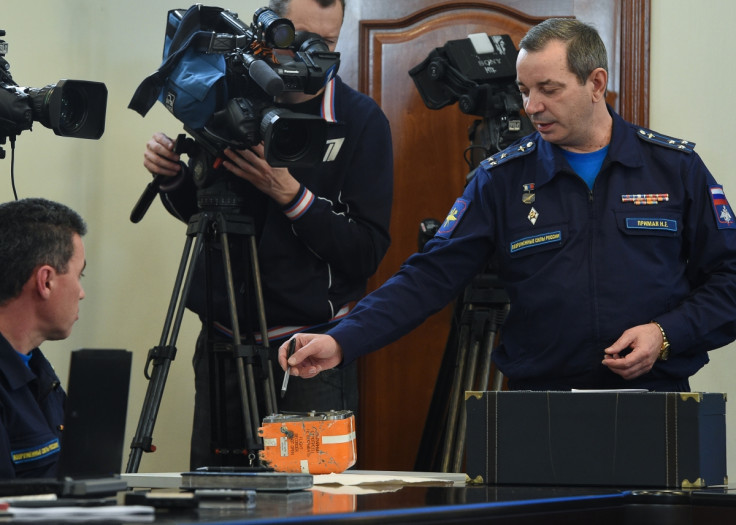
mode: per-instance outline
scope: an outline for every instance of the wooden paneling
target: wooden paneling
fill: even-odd
[[[621,83],[620,94],[620,113],[628,121],[647,127],[649,122],[649,63],[650,41],[649,34],[650,0],[624,0],[622,4],[621,23],[621,40],[622,44],[620,66]]]

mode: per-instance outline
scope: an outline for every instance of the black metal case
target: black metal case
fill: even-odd
[[[467,419],[466,472],[470,483],[503,484],[685,488],[727,485],[726,464],[725,393],[667,393],[612,391],[554,391],[548,392],[508,391],[504,392],[466,392]]]

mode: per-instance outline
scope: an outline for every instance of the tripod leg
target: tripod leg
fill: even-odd
[[[254,385],[253,363],[245,363],[245,359],[241,357],[236,360],[243,412],[243,420],[247,441],[250,445],[260,424],[256,395]],[[239,345],[241,341],[241,337],[237,312],[231,262],[227,232],[221,229],[220,237],[223,253],[223,262],[224,266],[229,308],[230,313],[234,344]]]
[[[156,449],[152,445],[152,436],[171,362],[175,358],[176,350],[175,346],[184,312],[184,302],[178,299],[186,297],[191,286],[193,274],[193,262],[202,249],[201,238],[197,237],[193,252],[191,252],[192,236],[187,236],[175,283],[158,347],[151,349],[148,356],[145,369],[146,376],[149,381],[136,432],[130,447],[131,451],[126,468],[126,473],[134,473],[138,471],[143,451],[150,452]],[[152,374],[148,374],[148,367],[152,362],[153,366]],[[184,281],[185,269],[187,279]]]
[[[493,308],[489,317],[489,327],[487,331],[483,349],[483,357],[482,374],[477,389],[482,391],[489,389],[489,384],[493,368],[492,363],[492,353],[495,347],[497,337],[505,320],[510,305],[506,303]],[[491,390],[500,391],[501,387],[503,376],[496,368],[494,371]]]
[[[441,468],[441,472],[449,472],[452,451],[454,448],[455,431],[458,414],[458,409],[460,392],[465,366],[467,355],[467,347],[469,339],[469,326],[462,324],[459,332],[458,345],[458,350],[455,373],[450,394],[450,404],[446,421],[445,438],[442,455]]]
[[[491,368],[491,358],[497,335],[504,321],[508,307],[508,303],[491,310],[476,314],[485,326],[481,331],[477,330],[481,326],[476,323],[473,332],[473,338],[471,354],[469,358],[469,372],[466,378],[466,390],[487,390]],[[454,472],[460,472],[465,454],[465,445],[467,426],[466,406],[463,401],[461,415],[458,423],[455,453]],[[481,350],[482,354],[481,370],[477,377],[471,377],[470,371],[475,370],[475,363]],[[502,376],[497,369],[495,373],[493,390],[501,390]],[[482,338],[482,347],[479,346]]]
[[[489,379],[491,375],[492,365],[492,361],[491,359],[493,346],[497,332],[491,326],[484,334],[482,349],[481,354],[482,352],[481,370],[479,374],[478,383],[474,388],[478,390],[483,391],[488,389]]]
[[[213,427],[222,431],[213,442],[215,453],[231,453],[236,449],[247,450],[251,467],[258,459],[258,451],[264,447],[257,433],[261,423],[260,411],[264,408],[271,412],[275,411],[275,390],[266,347],[255,344],[255,337],[250,324],[245,335],[241,330],[233,274],[229,234],[248,236],[250,241],[246,256],[253,271],[253,281],[244,285],[244,290],[255,293],[255,297],[247,296],[246,311],[252,299],[256,300],[257,317],[262,333],[266,335],[264,342],[268,346],[264,302],[262,293],[256,248],[255,226],[252,219],[235,213],[225,213],[218,211],[215,215],[216,224],[212,231],[216,232],[221,252],[225,287],[232,342],[230,358],[234,359],[235,372],[226,375],[234,380],[233,389],[238,388],[238,394],[229,395],[228,380],[214,379],[210,376],[210,393],[214,389],[226,389],[224,401],[237,400],[237,410],[242,418],[242,429],[232,429],[233,419],[227,414],[216,419],[220,411],[214,405],[212,411]],[[213,328],[214,308],[210,296],[206,312],[208,330]],[[256,377],[263,380],[265,396],[259,398],[256,386]],[[210,275],[212,264],[207,264],[207,274]],[[255,366],[260,366],[261,370],[256,374]],[[249,277],[247,272],[240,277]],[[221,395],[215,391],[215,396]]]
[[[251,236],[249,247],[251,258],[254,288],[257,304],[259,328],[262,336],[262,344],[268,351],[269,347],[268,334],[268,328],[265,313],[265,303],[261,283],[260,267],[258,262],[256,240],[254,236]],[[265,368],[266,378],[263,385],[264,389],[264,397],[268,414],[278,413],[274,377],[270,359],[265,359],[262,364]]]
[[[503,375],[499,369],[495,369],[493,375],[493,379],[491,389],[493,391],[501,391],[503,382]]]
[[[414,471],[441,471],[442,454],[445,438],[445,429],[448,410],[452,397],[451,392],[458,355],[459,337],[461,325],[461,313],[465,307],[459,299],[454,303],[449,333],[446,341],[431,400],[415,461]]]
[[[505,321],[510,306],[507,302],[503,307],[498,309],[495,314],[494,319],[496,330],[500,331],[502,326]],[[492,385],[491,390],[496,391],[502,390],[503,378],[503,374],[496,368],[494,371]]]
[[[466,429],[466,415],[465,392],[473,389],[475,383],[477,372],[477,364],[480,348],[480,342],[483,331],[482,327],[485,323],[486,314],[484,310],[474,310],[470,333],[471,341],[469,354],[467,360],[465,378],[463,388],[458,394],[458,401],[460,408],[460,413],[456,423],[457,436],[454,444],[452,472],[460,472],[462,467],[462,463],[464,456]]]

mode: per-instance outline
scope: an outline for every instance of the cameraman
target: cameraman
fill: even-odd
[[[388,120],[373,100],[347,86],[337,76],[316,95],[288,92],[274,101],[295,112],[320,115],[330,122],[324,159],[314,167],[273,168],[265,161],[263,144],[239,151],[227,150],[223,167],[235,177],[234,185],[245,202],[243,211],[254,219],[266,315],[269,326],[269,345],[273,349],[296,331],[323,332],[336,324],[365,292],[367,279],[375,272],[390,243],[389,228],[393,181],[392,145]],[[215,457],[211,451],[210,377],[207,359],[204,268],[200,260],[186,306],[199,315],[203,325],[193,359],[196,392],[191,467],[241,462],[234,458]],[[357,370],[355,365],[329,373],[318,383],[292,378],[285,397],[279,400],[279,411],[358,410]],[[172,176],[171,183],[161,188],[162,201],[169,212],[186,222],[197,212],[196,188],[173,149],[175,142],[160,132],[147,143],[143,164],[151,173]],[[272,0],[269,7],[280,16],[292,20],[296,30],[317,33],[334,52],[343,19],[344,0]],[[244,291],[250,278],[247,264],[240,264],[247,253],[247,238],[230,236],[234,283],[238,297],[240,332],[258,331],[252,295]],[[228,446],[241,448],[244,441],[239,391],[233,358],[227,355],[228,371],[224,380],[226,407],[218,407],[227,423]],[[211,288],[215,312],[211,320],[219,339],[231,341],[224,279],[215,274]],[[273,365],[276,386],[280,385],[284,371]],[[213,256],[213,271],[221,271],[218,257]]]

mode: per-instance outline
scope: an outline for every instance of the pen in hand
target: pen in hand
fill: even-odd
[[[293,354],[295,350],[295,346],[296,342],[295,338],[292,338],[289,342],[287,353],[287,366],[281,388],[281,399],[285,396],[290,375],[290,368],[291,368],[288,364],[288,360]]]

